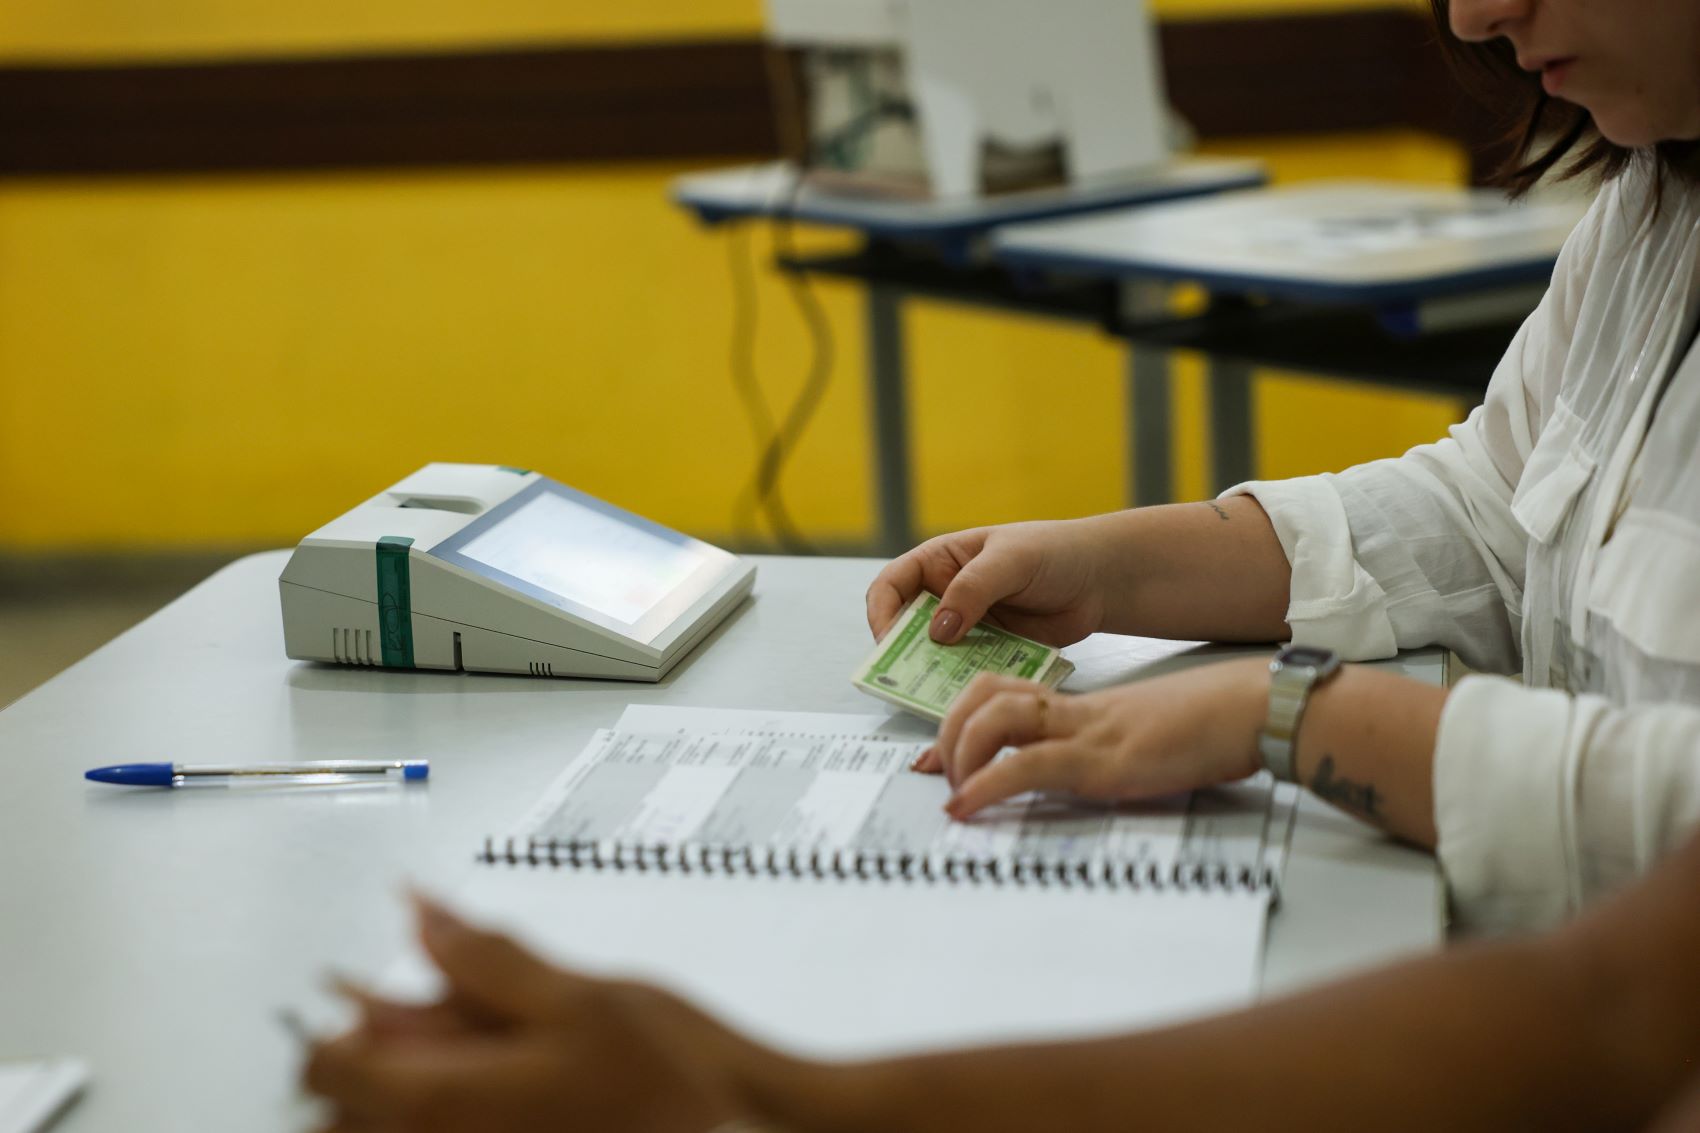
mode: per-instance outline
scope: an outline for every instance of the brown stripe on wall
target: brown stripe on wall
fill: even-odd
[[[394,55],[185,64],[77,67],[21,66],[0,68],[0,173],[102,173],[600,161],[770,153],[774,145],[761,46],[753,41],[621,47],[567,47],[438,55]]]
[[[619,46],[566,46],[458,53],[83,66],[0,65],[0,174],[98,174],[743,158],[777,153],[764,46],[754,40]],[[1202,136],[1313,133],[1410,126],[1459,132],[1473,120],[1431,108],[1421,94],[1447,89],[1428,19],[1401,9],[1160,24],[1161,49],[1172,101]]]

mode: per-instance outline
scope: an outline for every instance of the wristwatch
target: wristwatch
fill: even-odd
[[[1294,760],[1295,739],[1312,690],[1334,677],[1343,663],[1338,653],[1324,648],[1289,644],[1276,654],[1269,666],[1271,675],[1269,711],[1264,727],[1258,738],[1258,748],[1263,766],[1282,782],[1297,782]]]

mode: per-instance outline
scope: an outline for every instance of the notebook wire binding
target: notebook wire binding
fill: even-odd
[[[1278,875],[1272,867],[1197,861],[1074,862],[1054,860],[900,854],[881,851],[830,850],[693,843],[648,845],[604,841],[490,836],[475,859],[483,864],[599,871],[622,871],[805,879],[946,884],[1049,885],[1185,892],[1267,892],[1279,899]]]

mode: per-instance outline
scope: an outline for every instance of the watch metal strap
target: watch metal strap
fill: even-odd
[[[1311,689],[1319,674],[1315,667],[1285,664],[1278,661],[1271,665],[1270,699],[1268,716],[1258,741],[1259,751],[1265,767],[1281,782],[1297,782],[1294,761],[1296,733]]]

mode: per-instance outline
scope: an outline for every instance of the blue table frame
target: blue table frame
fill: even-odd
[[[1377,379],[1366,352],[1408,350],[1431,328],[1450,328],[1478,376],[1479,394],[1506,343],[1543,292],[1564,239],[1584,211],[1580,201],[1510,206],[1497,192],[1379,182],[1319,182],[1298,186],[1239,193],[1145,210],[1109,210],[1089,217],[1002,226],[992,237],[997,261],[1033,286],[1052,276],[1137,288],[1193,283],[1211,294],[1213,306],[1194,327],[1180,329],[1127,321],[1119,329],[1136,361],[1144,351],[1190,344],[1211,353],[1212,471],[1217,491],[1254,477],[1256,468],[1250,363],[1281,358],[1282,350],[1271,351],[1270,332],[1292,336],[1307,320],[1294,311],[1357,312],[1359,324],[1371,319],[1386,333],[1380,344],[1353,328],[1366,354],[1363,378]],[[1400,381],[1450,393],[1458,391],[1457,375],[1422,381],[1419,370]],[[1342,329],[1312,318],[1317,335],[1340,334]],[[1290,363],[1306,364],[1306,350],[1284,349]],[[1453,360],[1444,349],[1430,363],[1445,370]],[[1342,367],[1319,350],[1325,373]]]

